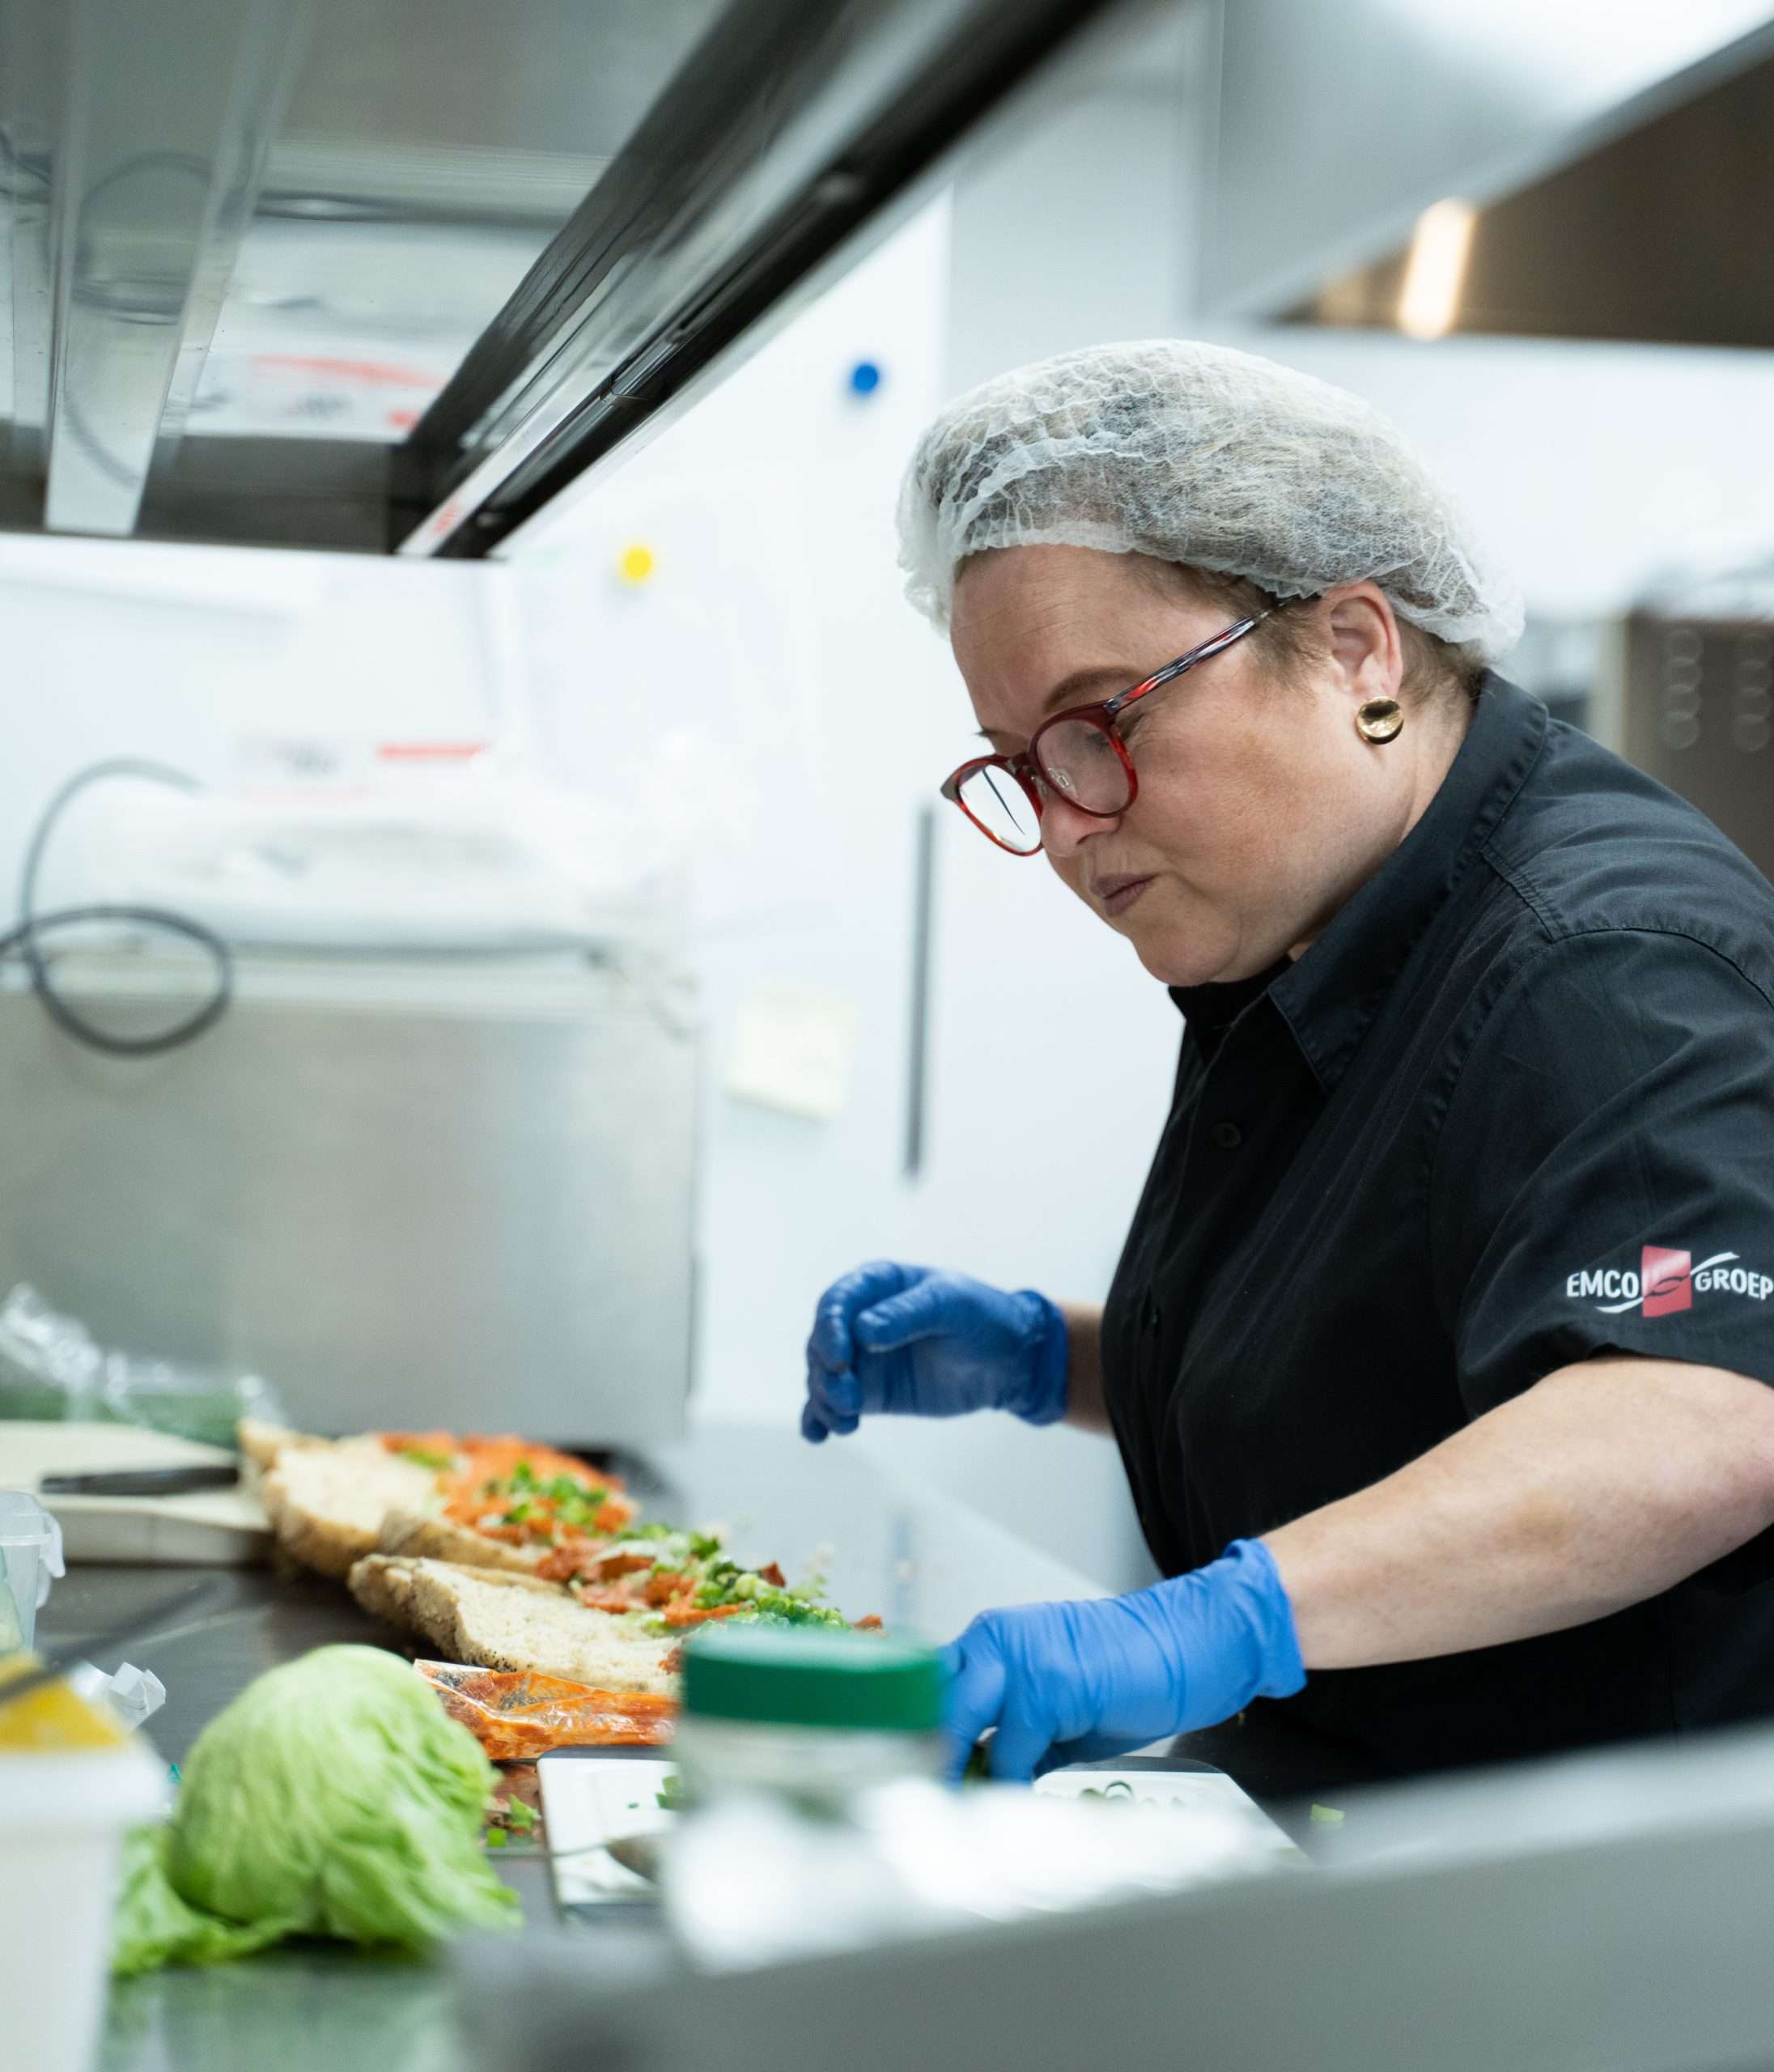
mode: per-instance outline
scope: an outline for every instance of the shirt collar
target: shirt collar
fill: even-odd
[[[1226,1027],[1255,999],[1267,992],[1325,1091],[1335,1087],[1413,949],[1516,796],[1544,744],[1547,715],[1542,703],[1493,673],[1482,681],[1471,722],[1448,774],[1415,826],[1378,871],[1352,896],[1304,956],[1247,980],[1170,991],[1173,1001],[1205,1037],[1210,1055]]]

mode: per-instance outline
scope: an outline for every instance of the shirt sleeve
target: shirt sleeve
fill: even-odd
[[[1725,956],[1693,938],[1653,930],[1610,930],[1560,940],[1535,953],[1483,1017],[1450,1092],[1432,1170],[1431,1233],[1437,1301],[1454,1337],[1462,1393],[1474,1416],[1517,1395],[1553,1370],[1609,1349],[1722,1367],[1774,1383],[1774,1007]]]

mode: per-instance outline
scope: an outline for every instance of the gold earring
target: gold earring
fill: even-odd
[[[1375,745],[1386,745],[1397,737],[1403,728],[1405,720],[1399,702],[1390,698],[1377,698],[1366,701],[1358,708],[1354,720],[1356,729],[1364,741]]]

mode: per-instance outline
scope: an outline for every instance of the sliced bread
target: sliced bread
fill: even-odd
[[[562,1586],[511,1573],[466,1567],[421,1557],[372,1554],[358,1561],[349,1573],[351,1593],[365,1608],[422,1637],[448,1661],[503,1670],[531,1670],[606,1690],[676,1695],[677,1641],[639,1633],[629,1620],[588,1608]]]
[[[326,1576],[343,1578],[355,1561],[378,1548],[384,1518],[390,1512],[417,1513],[433,1494],[435,1471],[389,1451],[374,1434],[334,1442],[287,1442],[278,1446],[260,1492],[279,1545],[297,1561]]]
[[[553,1550],[544,1543],[516,1545],[497,1539],[444,1517],[421,1515],[405,1511],[391,1511],[383,1520],[377,1551],[385,1554],[433,1559],[466,1566],[530,1574]]]
[[[329,1443],[261,1420],[244,1417],[237,1421],[235,1435],[240,1450],[253,1466],[262,1471],[270,1469],[285,1447],[321,1446]]]

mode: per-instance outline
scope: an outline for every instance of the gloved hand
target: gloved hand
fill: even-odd
[[[1267,1548],[1259,1540],[1238,1540],[1214,1564],[1126,1596],[1012,1607],[978,1616],[949,1650],[951,1773],[957,1778],[979,1734],[995,1726],[989,1761],[994,1777],[1021,1781],[1067,1762],[1100,1760],[1168,1736],[1212,1725],[1237,1713],[1254,1696],[1290,1696],[1305,1683],[1291,1605]]]
[[[1057,1421],[1065,1412],[1069,1357],[1065,1320],[1057,1306],[1033,1290],[1009,1293],[955,1273],[877,1261],[859,1267],[833,1284],[820,1298],[808,1348],[808,1395],[800,1420],[804,1437],[818,1443],[832,1433],[852,1433],[865,1413],[947,1417],[995,1407],[1038,1424]]]

